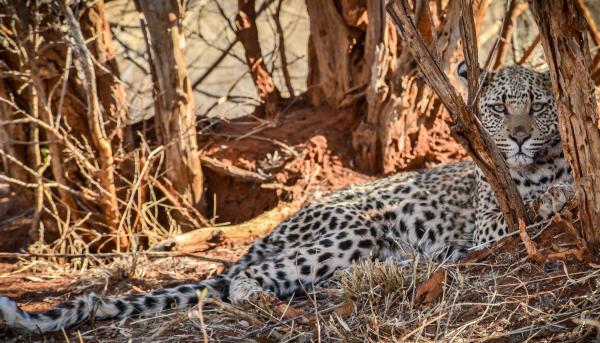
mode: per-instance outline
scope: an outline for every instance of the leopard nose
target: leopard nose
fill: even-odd
[[[519,146],[520,146],[531,137],[531,133],[523,132],[524,131],[519,131],[509,135],[509,138],[516,142]]]

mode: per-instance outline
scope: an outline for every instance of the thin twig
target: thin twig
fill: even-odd
[[[525,51],[522,57],[515,63],[519,65],[520,65],[525,63],[530,56],[538,45],[541,39],[541,37],[539,33],[538,33],[535,38],[530,45]]]
[[[595,21],[586,4],[584,0],[577,0],[577,4],[583,15],[585,19],[591,36],[596,46],[600,46],[600,31],[597,26]]]
[[[257,183],[262,183],[270,180],[271,178],[260,174],[237,167],[233,165],[226,164],[216,159],[206,156],[202,155],[200,158],[203,166],[212,170],[219,174],[224,175],[230,176],[237,180],[250,182]]]
[[[112,253],[83,253],[79,254],[65,253],[36,253],[24,252],[16,253],[0,252],[0,258],[7,258],[11,259],[20,258],[24,259],[37,258],[53,258],[76,259],[83,258],[106,259],[129,257],[133,256],[133,253],[120,253],[116,252]],[[171,252],[143,251],[141,252],[136,252],[136,254],[149,258],[174,257],[191,257],[206,261],[220,263],[227,266],[232,264],[234,261],[193,253]]]
[[[279,52],[281,60],[281,69],[284,77],[284,81],[290,97],[295,97],[295,95],[291,80],[287,58],[285,44],[284,32],[281,23],[281,12],[283,0],[278,0],[275,12],[272,15],[275,24],[278,40],[278,44]]]
[[[507,11],[506,11],[498,37],[495,45],[495,60],[492,66],[492,70],[498,69],[503,63],[507,50],[507,46],[509,42],[515,20],[527,9],[527,3],[521,3],[517,4],[516,0],[510,0]],[[489,62],[486,60],[486,67]],[[490,54],[489,59],[494,54]]]

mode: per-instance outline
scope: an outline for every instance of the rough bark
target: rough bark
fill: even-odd
[[[380,1],[370,0],[340,0],[323,2],[307,0],[307,6],[310,22],[310,30],[308,58],[307,96],[313,105],[328,105],[335,108],[352,107],[352,115],[360,121],[352,133],[352,145],[356,153],[355,161],[359,169],[371,173],[390,173],[407,168],[419,168],[430,162],[448,162],[467,154],[450,136],[449,120],[434,92],[427,86],[418,73],[415,59],[387,20]],[[430,44],[438,37],[436,51],[445,71],[449,71],[450,61],[454,62],[460,34],[458,23],[460,15],[460,3],[439,1],[424,2],[416,1],[415,17],[419,30]],[[481,23],[487,7],[487,0],[474,1],[477,24]]]
[[[277,106],[281,99],[281,95],[274,82],[272,76],[268,70],[264,61],[262,51],[258,37],[258,32],[256,24],[255,0],[238,0],[238,12],[235,21],[237,39],[242,43],[245,51],[246,62],[251,73],[253,81],[259,94],[260,99],[264,102],[267,116],[272,117],[277,114]]]
[[[82,33],[86,39],[95,38],[88,44],[88,48],[97,63],[94,68],[97,89],[103,90],[96,94],[104,111],[104,115],[106,131],[111,133],[110,139],[113,150],[123,149],[130,150],[132,146],[132,139],[128,119],[127,102],[124,84],[119,80],[120,74],[118,67],[108,20],[106,16],[104,1],[94,1],[94,6],[87,7],[79,20]]]
[[[176,0],[158,0],[156,1],[136,1],[146,20],[149,37],[152,75],[153,75],[155,103],[155,120],[160,141],[165,147],[165,156],[166,176],[176,190],[185,197],[186,201],[198,210],[202,211],[203,178],[198,151],[196,133],[194,100],[187,72],[184,56],[184,38],[182,30],[182,23],[184,11],[183,2]]]
[[[392,88],[388,83],[386,78],[391,68],[395,69],[396,59],[396,36],[394,32],[389,33],[383,2],[378,0],[367,0],[368,23],[366,32],[364,61],[367,68],[370,68],[370,76],[366,90],[367,111],[365,117],[358,128],[353,132],[352,141],[353,146],[357,153],[356,160],[360,168],[373,173],[381,171],[384,157],[389,156],[386,152],[390,138],[389,131],[393,131],[392,127],[397,120],[396,107],[401,100],[394,94],[390,94]]]
[[[495,192],[501,209],[509,228],[516,231],[520,225],[526,225],[529,221],[529,214],[501,156],[490,137],[477,119],[477,103],[475,95],[478,88],[479,68],[477,64],[475,24],[471,4],[463,0],[460,26],[466,62],[469,67],[469,101],[467,106],[456,90],[451,84],[439,63],[435,53],[431,51],[418,29],[413,11],[406,0],[397,0],[388,4],[387,9],[402,38],[415,57],[421,71],[427,82],[435,91],[457,125],[457,129],[453,132],[456,136],[466,147],[474,161],[482,171]]]
[[[549,68],[553,91],[557,101],[561,135],[566,158],[570,162],[575,183],[583,234],[590,248],[597,252],[600,248],[600,134],[597,102],[594,93],[594,84],[590,74],[591,59],[587,31],[584,18],[576,2],[563,0],[549,1],[530,0],[529,3],[540,31],[544,51]]]
[[[366,24],[363,12],[362,5],[351,1],[339,1],[340,11],[336,6],[336,1],[306,0],[310,23],[310,34],[308,50],[308,59],[309,71],[307,79],[307,95],[311,103],[316,106],[327,104],[334,108],[355,104],[362,96],[359,91],[365,88],[369,73],[368,69],[361,60],[362,52],[357,43],[364,40],[364,31],[357,28]]]
[[[366,91],[366,113],[362,122],[353,133],[353,146],[357,153],[357,161],[360,168],[372,172],[390,173],[400,168],[413,168],[421,166],[426,159],[432,155],[430,133],[436,124],[438,130],[444,123],[441,103],[434,93],[418,75],[415,59],[408,48],[404,48],[404,42],[398,40],[392,26],[388,25],[381,2],[368,0],[367,4],[368,22],[365,43],[365,64],[370,70],[370,78]],[[419,31],[430,49],[434,50],[439,61],[445,61],[444,71],[449,72],[449,62],[455,54],[459,35],[458,22],[460,15],[460,3],[453,1],[444,6],[437,2],[432,11],[426,2],[417,2],[415,17]],[[487,7],[487,1],[478,1],[475,6],[477,22],[481,22]]]

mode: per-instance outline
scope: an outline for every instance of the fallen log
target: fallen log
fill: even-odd
[[[268,181],[272,178],[250,171],[231,165],[225,163],[216,159],[206,156],[199,156],[203,166],[221,175],[230,176],[238,180],[248,182],[260,183]]]
[[[264,236],[271,232],[275,227],[295,213],[302,207],[307,197],[302,197],[291,202],[281,204],[273,209],[245,222],[234,225],[207,227],[197,229],[158,243],[150,249],[154,251],[162,251],[171,250],[179,252],[195,252],[208,250],[213,246],[220,242],[226,241],[231,242],[247,242]]]

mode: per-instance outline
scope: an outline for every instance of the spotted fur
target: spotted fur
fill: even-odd
[[[272,233],[254,243],[248,252],[225,273],[212,279],[146,294],[105,298],[90,294],[40,314],[23,312],[10,298],[0,298],[0,320],[10,327],[35,332],[55,331],[87,321],[93,315],[95,320],[124,318],[140,314],[148,314],[174,307],[184,307],[197,302],[198,292],[207,287],[210,294],[225,298],[235,303],[253,299],[263,291],[281,297],[310,289],[314,284],[327,279],[338,269],[350,267],[353,261],[370,258],[401,257],[402,246],[409,244],[422,253],[437,259],[447,258],[455,260],[463,256],[469,248],[498,239],[507,233],[495,196],[479,169],[469,160],[419,172],[401,173],[372,183],[348,187],[318,201],[314,201],[277,227]],[[493,138],[508,162],[511,174],[523,198],[529,203],[541,197],[544,217],[561,208],[572,185],[569,166],[563,158],[554,99],[546,75],[520,66],[510,66],[488,75],[485,79],[480,98],[481,121]]]

